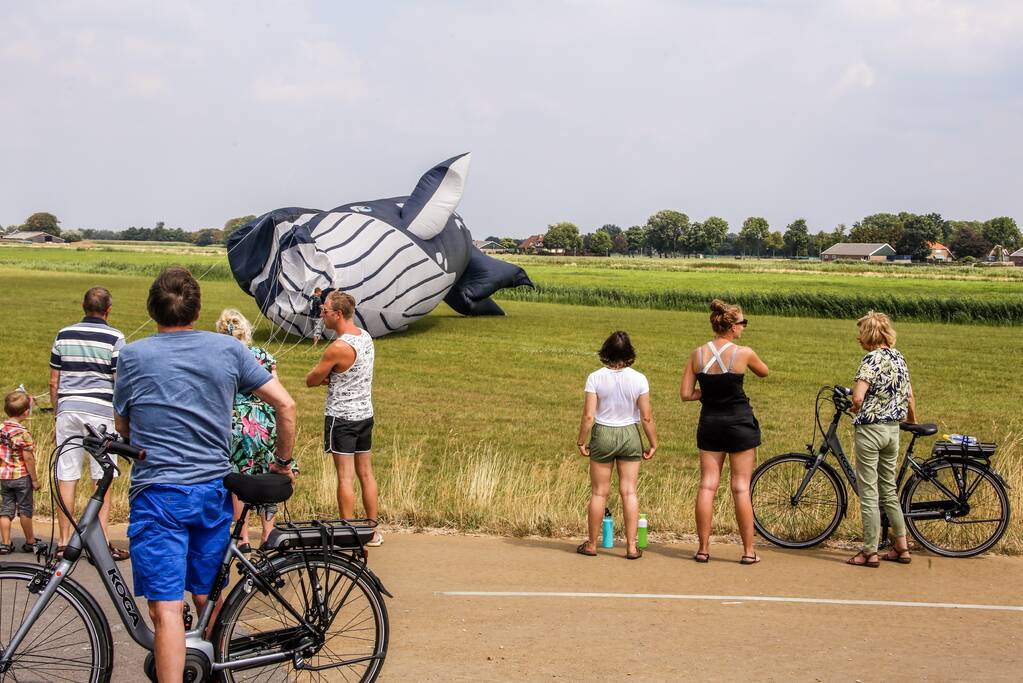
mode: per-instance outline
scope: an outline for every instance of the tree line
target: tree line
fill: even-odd
[[[82,240],[101,240],[175,242],[191,243],[197,246],[206,246],[225,243],[232,232],[256,216],[252,215],[233,218],[225,222],[223,228],[206,228],[195,231],[186,231],[181,228],[167,228],[163,221],[158,221],[153,228],[132,226],[121,230],[97,229],[88,228],[65,230],[61,228],[60,221],[54,214],[46,212],[33,213],[23,224],[6,226],[2,231],[4,235],[20,231],[33,232],[42,232],[59,237],[70,243]]]
[[[848,227],[841,223],[833,229],[811,233],[807,220],[796,218],[782,230],[773,230],[765,217],[753,216],[744,220],[738,232],[733,232],[725,219],[714,215],[702,221],[694,221],[685,213],[674,210],[662,210],[650,216],[646,223],[625,229],[613,224],[607,224],[588,234],[583,234],[575,223],[561,222],[549,225],[543,236],[543,249],[548,250],[563,250],[567,253],[601,255],[611,254],[677,256],[702,255],[744,255],[801,257],[816,256],[837,243],[888,243],[900,254],[916,260],[926,260],[931,254],[930,243],[943,243],[959,258],[970,257],[977,259],[985,257],[996,244],[1012,251],[1023,245],[1023,235],[1012,217],[997,217],[985,221],[944,219],[940,214],[880,213],[867,216]],[[514,239],[491,237],[491,241],[499,242],[509,249],[518,247]]]

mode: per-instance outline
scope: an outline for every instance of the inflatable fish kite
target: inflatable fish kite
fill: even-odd
[[[254,297],[264,315],[289,333],[311,337],[315,319],[310,317],[313,288],[342,290],[351,294],[357,302],[356,323],[375,337],[403,329],[435,308],[441,300],[462,315],[504,315],[500,307],[489,298],[497,289],[533,285],[522,268],[484,255],[472,243],[472,236],[455,210],[461,198],[470,160],[468,152],[443,162],[424,174],[410,196],[345,204],[329,211],[301,208],[282,208],[265,214],[238,228],[228,239],[229,261],[235,278],[242,289]]]

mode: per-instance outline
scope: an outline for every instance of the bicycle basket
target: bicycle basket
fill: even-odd
[[[988,460],[993,456],[997,448],[996,443],[980,443],[968,444],[954,443],[947,441],[939,441],[934,444],[932,450],[932,456],[953,456],[966,457],[971,459]]]
[[[375,520],[365,519],[356,520],[315,520],[277,524],[271,532],[264,547],[284,552],[304,549],[330,547],[343,550],[351,550],[361,548],[372,539],[376,525]]]

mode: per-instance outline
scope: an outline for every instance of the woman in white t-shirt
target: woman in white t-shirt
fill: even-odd
[[[627,559],[639,559],[643,553],[636,546],[639,507],[637,493],[637,482],[641,459],[651,459],[657,448],[657,439],[649,395],[649,384],[645,376],[630,367],[635,360],[635,353],[627,332],[615,331],[607,338],[598,354],[604,367],[590,374],[586,381],[584,406],[577,442],[580,455],[590,458],[591,497],[588,510],[588,540],[578,546],[577,553],[589,556],[596,556],[596,539],[607,503],[613,469],[617,467],[624,515],[627,543]],[[644,450],[639,425],[648,439],[649,447]]]

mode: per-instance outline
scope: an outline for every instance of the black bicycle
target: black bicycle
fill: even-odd
[[[293,492],[289,477],[269,474],[253,476],[229,475],[223,483],[245,503],[242,515],[235,525],[207,603],[195,624],[186,602],[183,618],[186,631],[186,681],[322,681],[329,671],[337,681],[375,681],[383,665],[389,640],[388,616],[382,595],[391,596],[367,565],[366,543],[373,537],[375,523],[371,520],[314,521],[277,524],[263,548],[250,558],[238,551],[238,542],[243,524],[252,507],[283,503]],[[150,652],[145,665],[149,679],[156,681],[152,653],[154,637],[110,554],[97,514],[117,468],[110,454],[142,461],[146,453],[119,441],[115,435],[93,430],[90,437],[73,437],[57,448],[55,454],[70,443],[81,443],[105,471],[79,520],[61,559],[51,558],[42,566],[25,563],[0,563],[0,681],[110,681],[113,668],[113,643],[108,620],[91,594],[69,576],[84,553],[95,567],[130,637]],[[238,576],[211,628],[211,614],[236,565]],[[52,458],[51,477],[55,475],[57,455]]]
[[[901,423],[899,428],[913,435],[896,478],[900,503],[909,533],[923,547],[937,554],[952,557],[971,557],[987,551],[999,541],[1009,525],[1010,507],[1005,481],[991,468],[990,461],[996,450],[995,444],[982,443],[967,445],[943,441],[935,444],[929,457],[921,462],[912,455],[917,438],[935,435],[937,425]],[[787,548],[807,548],[823,542],[835,532],[847,510],[848,494],[837,471],[825,460],[830,453],[836,458],[854,493],[859,494],[856,475],[837,436],[838,425],[852,406],[850,389],[840,386],[825,386],[818,393],[815,405],[814,441],[818,433],[824,438],[816,451],[813,443],[807,444],[807,453],[788,453],[771,458],[758,466],[752,475],[751,488],[755,527],[762,536],[774,544]],[[821,423],[821,406],[828,401],[834,405],[835,411],[827,430]],[[887,539],[888,521],[882,516],[882,540]]]

